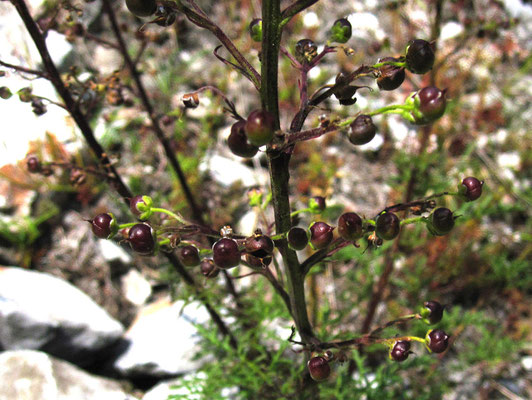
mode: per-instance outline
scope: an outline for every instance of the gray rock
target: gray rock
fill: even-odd
[[[34,272],[14,267],[0,268],[0,344],[7,350],[27,349],[41,350],[79,365],[88,365],[101,357],[101,352],[121,338],[123,327],[80,290],[62,280],[44,273]]]
[[[91,375],[68,363],[54,358],[42,352],[27,350],[20,350],[16,351],[7,351],[0,354],[0,400],[135,400],[136,398],[125,393],[120,384],[112,380]]]
[[[144,307],[135,321],[124,336],[124,340],[129,342],[129,347],[115,360],[114,367],[124,377],[149,376],[159,377],[172,376],[189,372],[198,368],[202,362],[193,358],[198,348],[198,337],[195,323],[203,323],[208,320],[208,313],[198,302],[194,302],[183,308],[185,302],[179,301],[172,303],[168,299],[164,299]]]

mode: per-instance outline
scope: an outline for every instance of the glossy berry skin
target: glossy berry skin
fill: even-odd
[[[310,241],[315,249],[321,249],[325,248],[332,242],[333,238],[333,229],[335,229],[324,222],[315,222],[310,228]]]
[[[31,155],[27,157],[26,162],[26,166],[29,172],[32,173],[37,173],[41,172],[42,168],[42,166],[38,158],[34,155]]]
[[[446,105],[445,90],[443,91],[433,86],[429,86],[420,90],[414,94],[414,103],[416,107],[413,113],[416,124],[422,125],[434,122],[436,120],[445,114]]]
[[[126,6],[130,12],[136,16],[141,17],[147,17],[154,14],[157,10],[157,6],[155,0],[126,0]]]
[[[479,181],[476,177],[467,177],[463,179],[462,184],[465,188],[464,195],[467,201],[473,201],[477,199],[481,196],[482,192],[482,187],[484,183],[483,181]]]
[[[361,114],[350,124],[349,140],[352,144],[357,145],[361,145],[369,143],[376,135],[376,126],[374,125],[371,117],[367,115]]]
[[[138,253],[144,255],[148,255],[152,254],[155,249],[155,241],[153,231],[151,227],[146,224],[140,223],[133,226],[129,229],[128,240],[133,250]]]
[[[295,250],[303,250],[307,246],[308,242],[308,237],[307,232],[305,229],[298,227],[292,227],[288,233],[287,238],[290,247]]]
[[[257,42],[261,42],[262,40],[262,19],[258,18],[256,18],[251,21],[249,25],[249,32],[251,37],[253,41]]]
[[[406,76],[404,68],[392,65],[383,65],[378,70],[378,76],[376,80],[378,86],[380,90],[391,91],[396,89],[401,86]],[[386,57],[378,61],[381,62],[393,62],[398,61],[398,59],[391,57]]]
[[[331,30],[331,41],[339,43],[345,43],[351,38],[352,34],[352,25],[346,18],[342,18],[335,21]]]
[[[424,309],[422,312],[422,316],[431,324],[435,324],[441,321],[443,316],[444,308],[439,302],[433,301],[428,301],[423,303]]]
[[[130,198],[129,202],[129,206],[130,210],[134,215],[139,216],[142,214],[142,211],[138,210],[136,205],[140,203],[145,204],[144,200],[141,198],[144,196],[140,195],[138,195],[131,198]]]
[[[249,115],[245,125],[245,132],[249,142],[254,146],[259,147],[268,143],[272,140],[274,133],[274,125],[275,123],[273,115],[269,112],[265,110],[254,110]]]
[[[390,352],[390,358],[398,362],[402,362],[406,360],[411,352],[410,351],[411,345],[410,341],[403,340],[401,341],[396,341]]]
[[[262,258],[269,256],[273,253],[274,248],[274,244],[272,240],[267,236],[261,234],[257,234],[246,239],[245,244],[245,251],[251,255],[255,257]]]
[[[316,57],[317,53],[317,46],[312,40],[308,39],[302,39],[296,43],[295,48],[295,56],[298,61],[303,64],[309,63]]]
[[[341,215],[338,220],[338,232],[341,237],[346,240],[350,241],[354,241],[359,239],[363,236],[363,232],[362,219],[356,213],[352,212],[348,212]]]
[[[193,267],[199,265],[200,263],[199,251],[195,246],[191,245],[186,246],[182,247],[178,250],[179,258],[184,266],[189,267]]]
[[[384,240],[391,240],[395,238],[399,235],[400,229],[400,221],[396,214],[391,212],[387,212],[378,216],[376,222],[376,228],[375,232],[378,237]]]
[[[219,275],[220,271],[220,270],[214,263],[212,259],[205,259],[201,262],[200,267],[201,273],[207,278],[214,278]]]
[[[222,238],[216,242],[213,246],[213,260],[217,267],[224,269],[228,269],[239,265],[241,257],[240,251],[237,243],[235,240],[228,238]]]
[[[99,238],[107,239],[113,232],[112,226],[113,218],[109,213],[103,213],[98,215],[91,220],[91,227],[93,234]]]
[[[232,153],[238,156],[246,158],[251,158],[257,154],[259,148],[249,143],[245,130],[246,120],[240,120],[231,126],[231,132],[227,140],[228,146]]]
[[[428,227],[432,234],[436,236],[442,236],[448,233],[453,229],[455,222],[454,223],[455,218],[453,215],[452,211],[447,208],[441,207],[433,211],[429,217]]]
[[[425,341],[428,347],[432,352],[437,353],[442,353],[447,349],[449,336],[441,329],[436,329],[428,332],[427,337],[426,335]]]
[[[429,42],[419,39],[414,39],[408,46],[406,50],[406,65],[407,69],[416,74],[423,74],[431,70],[433,66],[435,59],[434,52]]]
[[[329,363],[325,357],[319,356],[315,356],[308,361],[307,365],[310,375],[312,379],[319,382],[325,380],[330,376],[331,370]]]

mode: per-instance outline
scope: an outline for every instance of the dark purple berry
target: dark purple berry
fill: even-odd
[[[417,108],[413,113],[415,120],[417,124],[427,124],[433,122],[439,118],[445,113],[446,103],[445,90],[441,90],[433,86],[428,86],[418,91],[414,96],[415,104]]]
[[[418,39],[414,39],[408,46],[406,50],[406,63],[407,69],[414,73],[419,74],[423,74],[427,72],[432,69],[435,59],[434,51],[430,43],[424,40]]]
[[[26,164],[27,168],[30,173],[37,173],[41,172],[42,168],[42,166],[37,156],[33,155],[29,155],[26,159]]]
[[[428,301],[423,304],[424,308],[422,311],[422,316],[431,324],[435,324],[440,322],[443,316],[444,307],[438,302],[434,301]]]
[[[262,40],[262,19],[258,18],[254,19],[253,19],[249,25],[249,32],[251,37],[253,41],[257,42],[261,42]]]
[[[153,231],[151,227],[146,224],[140,223],[133,226],[129,229],[129,235],[128,240],[133,250],[143,255],[148,255],[152,254],[155,248],[155,241]]]
[[[215,265],[212,259],[205,259],[201,262],[200,266],[201,272],[206,278],[215,278],[220,273],[220,269]]]
[[[228,269],[239,265],[240,261],[241,254],[236,241],[232,239],[228,238],[222,238],[216,242],[213,246],[213,259],[215,264],[220,268],[224,269]]]
[[[465,188],[464,196],[466,197],[467,201],[473,201],[477,199],[481,196],[482,192],[482,187],[484,183],[483,181],[479,181],[476,177],[467,177],[463,179],[462,184]]]
[[[331,30],[331,41],[339,43],[345,43],[351,38],[352,34],[352,25],[346,18],[342,18],[335,21]]]
[[[325,357],[319,356],[315,356],[310,359],[307,364],[308,369],[311,376],[313,380],[318,381],[322,381],[326,379],[330,376],[331,370],[329,363]]]
[[[326,201],[324,197],[320,196],[315,196],[310,198],[309,203],[309,207],[314,211],[324,211],[326,207]]]
[[[425,341],[428,347],[432,352],[437,353],[442,353],[447,349],[449,336],[441,329],[436,329],[428,332],[427,337],[426,335]]]
[[[155,13],[157,9],[157,6],[155,0],[126,0],[126,5],[129,11],[136,16],[141,17],[147,17]]]
[[[155,23],[160,26],[167,27],[173,24],[176,20],[176,14],[172,9],[172,8],[162,4],[157,6],[157,9],[155,14],[156,16]]]
[[[246,158],[251,158],[257,154],[259,148],[249,143],[245,130],[246,120],[240,120],[232,125],[230,134],[227,141],[228,146],[232,153],[238,156]]]
[[[396,214],[389,212],[385,212],[377,217],[376,224],[376,228],[375,232],[378,237],[384,240],[391,240],[398,236],[400,229],[400,221]]]
[[[371,117],[367,115],[361,114],[351,123],[350,127],[349,140],[352,144],[357,145],[362,145],[368,143],[375,137],[376,131],[376,126],[374,125]]]
[[[265,110],[254,110],[249,115],[245,125],[245,132],[249,142],[253,145],[259,147],[268,143],[272,140],[274,134],[275,124],[275,120],[273,114]]]
[[[137,207],[137,205],[141,203],[145,204],[144,200],[142,195],[138,195],[129,199],[129,204],[130,210],[134,215],[139,216],[142,214],[142,210],[141,212]]]
[[[428,227],[431,232],[432,233],[437,236],[442,236],[450,232],[454,226],[454,222],[455,218],[453,215],[452,211],[447,208],[441,207],[433,211],[429,217],[429,223]]]
[[[187,245],[182,247],[178,250],[179,258],[184,266],[189,267],[193,267],[200,264],[199,250],[195,246],[191,245]]]
[[[256,268],[264,268],[271,264],[272,260],[273,260],[272,256],[261,257],[257,257],[250,254],[246,254],[245,257],[246,260],[249,265]]]
[[[338,232],[340,236],[344,239],[349,241],[353,241],[357,240],[363,236],[362,219],[356,213],[352,212],[348,212],[341,215],[338,220]]]
[[[378,70],[378,76],[376,80],[378,86],[380,90],[391,91],[397,89],[403,82],[405,78],[405,68],[392,65],[383,65]],[[399,61],[398,59],[391,57],[386,57],[378,61],[381,62],[394,62]]]
[[[335,229],[324,222],[315,222],[310,228],[310,234],[311,232],[310,241],[312,245],[313,245],[315,249],[322,249],[328,246],[332,242],[333,238],[333,229]]]
[[[307,246],[308,242],[308,235],[306,230],[302,228],[298,227],[292,227],[288,233],[287,238],[290,247],[295,250],[303,250]]]
[[[308,39],[302,39],[296,43],[295,48],[295,56],[298,61],[303,64],[309,63],[316,57],[317,53],[317,46],[312,40]]]
[[[401,362],[406,360],[411,352],[410,351],[411,345],[410,341],[403,340],[401,341],[397,341],[394,345],[390,352],[390,356],[394,361]]]
[[[267,236],[263,235],[259,232],[250,237],[247,238],[245,242],[245,251],[251,255],[259,258],[263,258],[269,256],[273,253],[274,248],[274,244],[272,240]]]
[[[113,231],[112,226],[113,217],[107,213],[103,213],[98,215],[91,220],[91,225],[93,234],[99,238],[105,239],[109,237]]]

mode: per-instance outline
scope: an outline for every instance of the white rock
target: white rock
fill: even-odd
[[[303,24],[304,24],[306,28],[314,28],[319,27],[320,23],[320,20],[315,12],[311,11],[304,13],[303,18]]]
[[[127,253],[124,249],[115,243],[109,240],[98,240],[98,246],[101,254],[103,258],[107,261],[120,261],[125,264],[131,263],[132,259],[131,255]]]
[[[462,33],[464,29],[462,25],[456,22],[452,21],[451,21],[443,25],[440,36],[440,40],[444,40],[443,41],[451,39],[456,37]]]
[[[7,350],[24,349],[44,350],[54,355],[81,365],[90,364],[100,351],[111,345],[119,339],[123,332],[122,326],[85,294],[75,287],[60,279],[44,273],[30,271],[14,267],[0,268],[0,344]]]
[[[152,292],[150,283],[137,270],[131,269],[127,274],[123,276],[121,280],[123,289],[124,296],[132,303],[139,306],[145,303],[145,302]]]
[[[253,170],[238,161],[234,161],[218,155],[213,155],[212,157],[203,159],[205,160],[200,164],[199,168],[201,172],[209,171],[214,180],[225,186],[229,186],[241,180],[244,186],[252,186],[258,183],[254,175]]]
[[[524,368],[528,371],[532,371],[532,356],[526,356],[521,359],[521,363],[523,367]]]
[[[58,360],[42,352],[27,350],[20,350],[16,351],[7,351],[0,354],[0,400],[135,400],[135,398],[125,393],[118,383],[109,379],[94,376],[66,362]]]
[[[123,337],[131,343],[126,351],[118,357],[113,367],[125,376],[136,376],[141,375],[164,376],[181,374],[192,371],[198,368],[202,362],[192,359],[198,349],[198,341],[197,330],[193,323],[205,323],[209,317],[207,312],[198,302],[190,303],[184,308],[184,301],[178,301],[172,304],[168,299],[163,299],[144,308]]]

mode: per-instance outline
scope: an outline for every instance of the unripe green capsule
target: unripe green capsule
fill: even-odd
[[[350,22],[346,18],[342,18],[335,21],[331,29],[331,41],[339,43],[345,43],[351,38],[352,34],[352,27]]]
[[[258,18],[254,19],[253,19],[249,25],[249,32],[251,37],[253,41],[257,42],[261,42],[262,40],[262,19]]]

